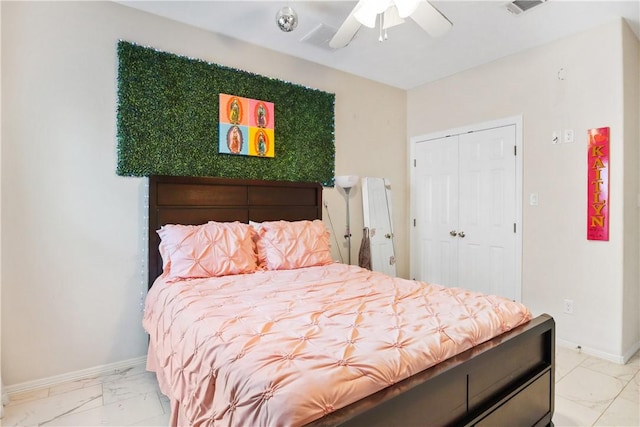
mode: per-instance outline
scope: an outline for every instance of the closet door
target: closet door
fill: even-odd
[[[515,250],[516,236],[514,227],[516,214],[515,187],[515,125],[459,135],[459,190],[458,235],[459,254],[458,279],[459,286],[489,294],[501,295],[512,299],[516,299]]]
[[[414,208],[414,230],[418,244],[413,244],[412,271],[416,279],[448,286],[455,286],[516,299],[518,283],[516,276],[516,247],[515,220],[516,216],[515,169],[515,125],[496,128],[418,142],[414,148],[415,160],[412,187],[412,200]]]
[[[416,267],[416,279],[447,285],[458,283],[458,240],[452,234],[456,232],[458,225],[458,136],[453,136],[417,143],[415,149],[416,158],[413,188],[414,205],[417,212],[412,229],[417,233],[413,238],[418,240],[418,244],[413,246],[412,265]]]

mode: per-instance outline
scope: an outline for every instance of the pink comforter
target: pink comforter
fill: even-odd
[[[354,266],[332,264],[325,266],[283,271],[269,271],[207,279],[195,279],[167,284],[158,279],[148,294],[143,324],[150,336],[148,369],[156,372],[161,390],[172,400],[172,425],[296,426],[310,422],[528,321],[532,314],[522,305],[503,298],[386,276]]]

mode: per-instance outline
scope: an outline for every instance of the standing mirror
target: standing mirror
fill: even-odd
[[[391,186],[389,180],[385,178],[365,177],[362,181],[363,209],[364,219],[364,229],[363,247],[366,247],[365,241],[368,233],[368,245],[370,254],[371,270],[379,271],[391,276],[396,276],[396,264],[392,223],[391,204]]]

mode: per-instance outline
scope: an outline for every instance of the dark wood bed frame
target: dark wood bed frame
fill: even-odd
[[[313,422],[309,426],[432,426],[551,426],[554,407],[555,322],[549,315],[543,314],[508,332]],[[166,223],[201,224],[210,220],[221,221],[252,221],[322,219],[322,186],[316,183],[223,179],[217,178],[153,176],[149,180],[149,288],[162,271],[162,262],[158,249],[159,239],[156,230]]]

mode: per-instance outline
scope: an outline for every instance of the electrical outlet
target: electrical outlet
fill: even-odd
[[[573,314],[574,306],[574,301],[569,299],[565,299],[564,302],[564,313],[569,314]]]

